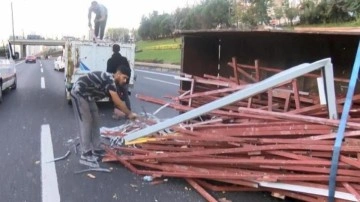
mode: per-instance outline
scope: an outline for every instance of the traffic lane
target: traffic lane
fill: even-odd
[[[21,63],[16,65],[17,71],[17,89],[6,93],[2,104],[0,104],[0,121],[1,135],[4,141],[0,141],[1,163],[1,170],[0,181],[3,182],[0,186],[0,193],[3,201],[40,201],[40,171],[39,167],[40,151],[40,126],[44,120],[40,112],[42,103],[41,99],[42,93],[40,90],[40,81],[39,64],[27,64]]]

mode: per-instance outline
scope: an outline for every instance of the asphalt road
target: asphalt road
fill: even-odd
[[[88,173],[80,174],[73,173],[86,168],[78,163],[79,155],[74,153],[73,146],[77,141],[78,131],[74,121],[73,110],[64,99],[64,74],[53,70],[53,60],[43,60],[33,64],[18,63],[17,68],[18,86],[16,90],[5,93],[3,102],[0,106],[0,155],[1,159],[0,170],[0,201],[18,202],[27,201],[33,202],[48,201],[63,201],[67,202],[90,201],[102,201],[163,202],[206,201],[182,179],[170,179],[165,183],[153,185],[143,180],[143,176],[136,175],[117,163],[102,163],[100,166],[113,169],[111,173],[101,173],[91,172],[95,179],[88,177]],[[174,73],[156,73],[144,68],[140,68],[136,71],[137,80],[131,96],[133,111],[142,112],[143,107],[148,112],[154,112],[159,106],[144,102],[136,99],[134,94],[141,94],[159,97],[166,95],[177,95],[179,82],[173,79]],[[217,198],[225,198],[232,201],[279,201],[265,193],[210,193]],[[124,120],[116,121],[111,118],[113,108],[111,104],[101,103],[99,107],[102,126],[113,127],[122,124]],[[158,114],[159,118],[164,119],[176,116],[177,112],[170,109],[165,109]],[[54,158],[62,156],[70,149],[71,153],[68,158],[54,163],[48,162]]]

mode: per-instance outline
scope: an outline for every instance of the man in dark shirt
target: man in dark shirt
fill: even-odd
[[[107,72],[111,73],[115,72],[118,66],[123,66],[127,68],[130,73],[130,74],[129,78],[130,78],[131,74],[131,69],[128,61],[126,57],[123,57],[120,53],[120,47],[118,44],[114,44],[112,50],[113,48],[113,55],[108,59],[107,64]],[[130,79],[128,79],[125,85],[117,85],[117,91],[119,96],[126,104],[127,108],[131,110],[131,105],[129,97],[129,80]],[[119,116],[115,107],[113,118],[117,119]]]
[[[131,75],[127,68],[123,66],[119,66],[115,73],[111,74],[106,72],[94,71],[83,76],[78,79],[73,86],[71,93],[75,116],[80,129],[80,137],[81,155],[80,164],[84,161],[91,162],[97,162],[98,158],[105,152],[100,146],[100,140],[99,117],[97,106],[95,102],[108,96],[111,98],[117,108],[123,112],[130,119],[136,119],[136,114],[131,112],[126,106],[124,102],[120,99],[116,91],[116,85],[124,85]]]

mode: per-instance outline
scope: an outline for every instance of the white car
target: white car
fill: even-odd
[[[2,57],[0,57],[0,103],[2,102],[3,96],[3,91],[10,89],[16,89],[17,85],[17,81],[15,64],[13,60]]]
[[[54,62],[54,70],[60,71],[64,71],[65,65],[65,64],[64,60],[62,56],[58,56],[58,57]]]

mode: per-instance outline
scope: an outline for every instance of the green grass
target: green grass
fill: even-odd
[[[358,19],[350,22],[336,23],[319,24],[305,25],[299,25],[299,27],[359,27],[360,25],[360,19]]]
[[[177,37],[175,42],[174,39],[168,39],[145,41],[140,41],[136,43],[136,47],[137,51],[135,55],[135,60],[141,62],[151,62],[169,64],[180,64],[181,53],[181,49],[156,50],[145,50],[151,47],[161,45],[167,45],[177,43],[181,44],[181,39]]]

